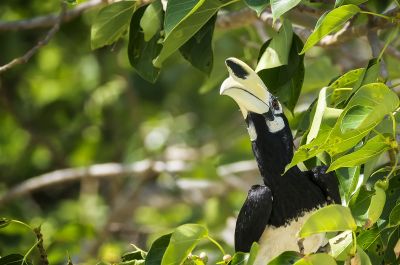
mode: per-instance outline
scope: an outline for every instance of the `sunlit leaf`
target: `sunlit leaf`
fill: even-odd
[[[329,34],[338,30],[342,27],[342,25],[360,11],[360,8],[355,5],[344,5],[334,9],[326,15],[319,25],[315,28],[313,32],[308,38],[305,44],[301,53],[304,53],[320,41],[321,39]]]
[[[163,15],[162,14],[163,10],[162,9],[162,5],[160,0],[155,0],[157,1],[152,2],[146,9],[140,21],[140,27],[142,28],[144,35],[144,41],[148,42],[150,40],[159,32],[161,27],[162,27],[162,19]]]
[[[333,257],[325,253],[318,253],[316,254],[312,254],[304,257],[293,264],[294,265],[335,265],[337,264]]]
[[[257,256],[259,250],[259,246],[257,242],[254,242],[252,245],[250,250],[248,259],[246,265],[253,265]]]
[[[274,20],[275,20],[294,7],[299,4],[301,0],[270,0],[271,5],[271,9]]]
[[[297,261],[302,258],[302,255],[300,253],[293,251],[287,251],[285,252],[284,252],[278,256],[272,259],[268,264],[269,265],[289,265],[293,264]]]
[[[357,227],[349,208],[339,205],[329,205],[322,208],[313,213],[306,221],[300,231],[298,235],[302,238],[318,233],[325,232],[332,232],[350,230],[354,231]]]
[[[330,239],[329,240],[329,244],[331,249],[330,253],[335,259],[339,261],[343,261],[347,259],[350,253],[352,246],[353,239],[352,236],[352,232],[351,230],[347,230]]]
[[[372,108],[365,106],[356,105],[351,107],[351,108],[347,110],[341,120],[341,129],[342,133],[345,133],[351,130],[357,129],[364,121],[372,111]]]
[[[257,67],[256,68],[256,72],[258,72],[265,69],[272,68],[288,64],[288,60],[290,51],[292,44],[292,39],[293,35],[292,26],[290,21],[286,19],[283,23],[279,31],[273,38],[262,54],[258,61]]]
[[[358,150],[347,155],[342,156],[332,162],[327,172],[334,170],[340,167],[351,167],[363,164],[368,160],[391,148],[390,143],[390,139],[381,135],[378,135],[371,139],[367,142]]]
[[[386,201],[386,195],[385,190],[381,188],[377,185],[375,183],[375,194],[372,196],[370,205],[369,205],[366,216],[367,217],[366,222],[364,226],[365,228],[369,228],[374,224],[376,223],[378,219],[381,215]]]
[[[357,91],[360,87],[366,84],[373,83],[377,82],[380,70],[380,65],[379,61],[375,58],[374,58],[368,61],[367,69],[366,67],[362,72],[361,75],[353,86],[353,92]]]
[[[162,259],[161,264],[162,265],[181,264],[188,256],[201,239],[205,238],[208,234],[207,230],[204,226],[196,224],[185,224],[175,229],[171,236],[169,244]]]
[[[135,8],[135,1],[119,1],[108,5],[101,9],[94,20],[91,31],[91,48],[96,49],[106,45],[110,45],[120,38],[127,29],[129,25],[130,20]]]

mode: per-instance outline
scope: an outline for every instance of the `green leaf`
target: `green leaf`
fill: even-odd
[[[162,5],[160,0],[155,0],[157,1],[152,2],[146,9],[140,21],[140,27],[142,28],[144,35],[144,41],[148,42],[150,40],[159,32],[162,26],[162,16],[163,18],[162,11],[163,13]]]
[[[354,5],[358,5],[368,1],[369,0],[336,0],[335,3],[335,8],[342,5],[352,4]]]
[[[253,265],[257,256],[259,250],[259,246],[257,242],[253,242],[253,243],[250,250],[248,260],[246,264],[247,265]]]
[[[322,208],[313,213],[306,221],[300,231],[298,235],[302,238],[318,233],[325,232],[334,232],[341,231],[350,230],[354,231],[357,227],[357,226],[349,208],[339,205],[329,205]]]
[[[31,262],[26,262],[28,261],[24,260],[24,256],[23,256],[19,254],[11,254],[1,257],[0,258],[0,265],[31,265]]]
[[[277,67],[262,70],[258,72],[258,74],[268,88],[270,92],[279,98],[280,102],[286,106],[289,110],[293,111],[299,97],[304,79],[304,55],[298,55],[298,51],[302,49],[302,42],[297,35],[293,35],[292,45],[291,45],[288,64]],[[260,50],[261,55],[265,46],[265,50],[271,42],[266,42]]]
[[[326,92],[327,88],[325,87],[320,90],[316,107],[312,123],[308,134],[307,137],[306,144],[310,143],[312,139],[316,138],[320,129],[321,124],[324,112],[327,106],[326,99]]]
[[[245,264],[249,257],[249,254],[247,253],[240,252],[236,252],[229,263],[229,265],[241,265]]]
[[[295,263],[292,265],[335,265],[337,264],[334,259],[334,258],[329,255],[325,253],[316,253],[318,254],[313,254],[306,256],[299,260]]]
[[[11,220],[7,218],[0,218],[0,229],[3,228],[7,227],[11,222]]]
[[[361,75],[358,79],[358,81],[354,84],[353,88],[353,92],[355,92],[362,86],[366,84],[373,83],[377,82],[377,81],[379,74],[380,69],[380,65],[379,61],[375,58],[374,58],[370,60],[369,61],[367,66],[368,67],[363,70]]]
[[[342,116],[340,127],[342,133],[345,133],[351,130],[357,129],[365,120],[369,115],[372,111],[372,108],[371,108],[367,106],[355,105],[350,108],[345,112],[343,118]]]
[[[347,259],[349,255],[352,248],[353,237],[352,236],[352,232],[351,230],[347,230],[330,239],[329,240],[329,244],[331,249],[330,253],[335,259],[339,261],[343,261]]]
[[[347,72],[338,78],[333,82],[329,85],[329,87],[336,88],[351,88],[360,78],[363,74],[363,71],[366,69],[364,68],[357,68],[359,69],[354,69]]]
[[[161,265],[166,265],[181,264],[188,256],[201,239],[205,238],[208,234],[207,230],[204,226],[196,224],[186,224],[181,226],[180,226],[172,233],[170,241],[161,262]]]
[[[286,251],[281,254],[273,259],[267,264],[270,265],[289,265],[294,264],[294,263],[302,258],[302,256],[300,253],[293,251]]]
[[[381,135],[378,135],[371,139],[364,145],[358,150],[347,155],[342,156],[338,159],[334,160],[327,171],[328,172],[336,169],[342,167],[351,167],[363,164],[367,161],[377,156],[383,152],[388,150],[391,148],[390,143],[390,139],[387,138]]]
[[[213,65],[213,56],[212,41],[215,24],[217,16],[215,14],[193,37],[182,46],[179,50],[184,58],[188,61],[195,67],[201,71],[209,75],[212,69]]]
[[[392,91],[383,83],[373,83],[362,86],[352,97],[331,131],[324,131],[319,133],[317,137],[308,144],[300,146],[300,147],[295,153],[291,162],[286,168],[286,170],[297,164],[313,157],[325,151],[332,156],[348,150],[353,147],[375,127],[379,124],[386,115],[396,109],[399,103],[399,100],[396,94]],[[369,115],[361,122],[356,129],[351,129],[344,132],[342,130],[342,121],[349,109],[350,109],[357,105],[372,109]]]
[[[199,1],[200,0],[188,0],[184,1],[178,0],[169,0],[167,4],[167,8],[166,8],[164,24],[165,34],[167,35],[171,33],[175,26],[177,26],[182,19],[191,12],[191,11],[196,5]]]
[[[245,0],[245,3],[252,9],[256,11],[259,16],[263,10],[264,11],[267,5],[269,4],[270,0]]]
[[[301,0],[270,0],[271,5],[271,9],[273,17],[274,21],[275,20],[291,9],[299,4]]]
[[[127,29],[129,25],[130,20],[135,8],[135,1],[119,1],[106,6],[100,10],[95,19],[91,29],[91,48],[96,49],[113,43],[121,37]]]
[[[352,264],[368,265],[372,265],[372,264],[369,257],[360,246],[357,245],[357,251],[354,257],[353,258]]]
[[[155,82],[159,74],[160,69],[153,66],[153,60],[159,53],[162,47],[158,42],[161,36],[159,30],[149,41],[145,41],[145,37],[144,33],[141,29],[140,24],[141,19],[145,11],[148,6],[143,6],[138,9],[134,13],[131,20],[129,36],[128,51],[128,55],[130,63],[134,68],[139,75],[143,78],[150,82]]]
[[[178,7],[171,9],[170,14],[173,10],[176,17],[181,17],[184,13],[186,14],[177,24],[175,19],[172,23],[165,23],[166,36],[159,56],[154,61],[154,65],[160,68],[165,59],[166,59],[193,36],[196,32],[202,28],[209,20],[221,7],[230,3],[222,3],[218,0],[199,0],[195,6],[187,13],[188,4],[181,4],[181,0],[173,2],[178,2]],[[173,16],[168,14],[168,6],[166,15]],[[172,2],[167,5],[170,6]]]
[[[345,22],[346,22],[360,11],[360,8],[354,5],[344,5],[334,9],[328,13],[321,23],[317,26],[313,32],[308,38],[305,44],[301,53],[304,53],[320,41],[324,37],[331,33],[340,29]]]
[[[144,251],[140,250],[137,250],[123,254],[121,258],[122,260],[122,262],[135,261],[141,261],[145,259],[146,257],[146,253]]]
[[[379,220],[377,219],[381,216],[386,200],[386,195],[385,190],[380,187],[376,184],[375,184],[374,188],[376,193],[372,196],[370,205],[369,205],[366,216],[367,218],[366,222],[364,226],[365,228],[369,228]]]
[[[152,244],[149,251],[148,252],[145,261],[144,265],[157,265],[161,264],[162,259],[167,248],[169,244],[170,240],[172,234],[171,233],[162,236],[156,239]]]
[[[400,203],[398,203],[392,210],[389,217],[389,226],[395,227],[393,226],[399,226],[400,224]]]
[[[265,69],[277,67],[283,65],[288,65],[288,59],[290,51],[292,45],[292,41],[293,33],[292,26],[289,20],[285,19],[279,31],[273,38],[262,54],[258,61],[257,67],[256,68],[256,72],[258,72]]]
[[[356,167],[344,168],[340,168],[335,171],[337,177],[340,185],[339,185],[342,201],[346,203],[346,205],[349,203],[351,195],[357,192],[361,186],[363,181],[359,182],[360,176],[360,166]]]

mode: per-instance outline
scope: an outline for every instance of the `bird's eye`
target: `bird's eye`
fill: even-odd
[[[275,98],[272,100],[272,106],[275,110],[279,110],[280,108],[278,100]]]

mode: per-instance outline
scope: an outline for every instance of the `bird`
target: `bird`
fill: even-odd
[[[224,60],[230,76],[223,81],[219,94],[231,97],[238,105],[245,121],[253,152],[264,184],[253,185],[248,192],[247,197],[238,215],[235,230],[235,252],[249,252],[253,242],[258,242],[259,248],[254,265],[264,264],[285,251],[297,251],[304,254],[316,252],[320,247],[326,244],[325,234],[312,235],[299,244],[298,233],[304,223],[312,213],[328,204],[341,204],[338,181],[333,171],[326,174],[327,166],[318,166],[308,171],[301,171],[297,165],[285,171],[285,167],[292,161],[294,148],[292,132],[280,102],[268,89],[261,79],[253,69],[241,60],[233,57]]]

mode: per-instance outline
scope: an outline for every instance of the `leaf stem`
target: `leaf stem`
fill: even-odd
[[[38,245],[42,240],[37,240],[33,246],[28,250],[24,256],[23,261],[22,259],[21,265],[23,265],[27,264],[26,260],[27,258],[33,250],[33,249],[37,247]]]
[[[371,16],[376,16],[389,20],[391,22],[393,22],[394,18],[384,15],[376,13],[365,11],[360,11],[360,13],[364,14],[373,15]]]
[[[207,236],[208,239],[215,245],[216,245],[221,252],[224,257],[225,253],[225,252],[222,246],[215,240],[209,236]]]

